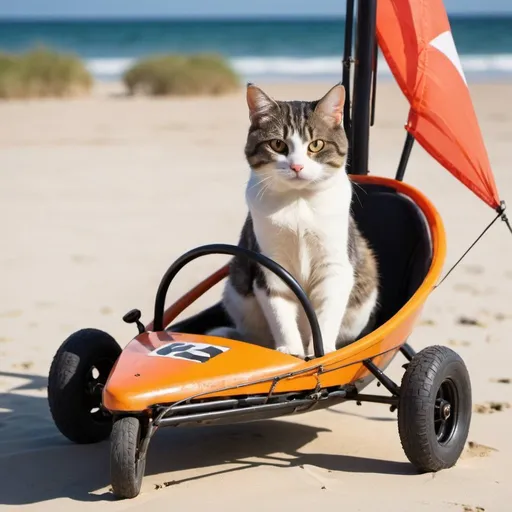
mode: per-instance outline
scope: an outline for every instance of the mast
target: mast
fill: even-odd
[[[350,174],[368,174],[370,122],[372,87],[372,78],[374,66],[374,58],[376,35],[376,0],[358,0],[357,9],[357,25],[356,29],[354,86],[352,107],[351,132],[352,144]]]

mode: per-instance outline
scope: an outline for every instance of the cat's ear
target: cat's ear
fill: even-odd
[[[277,103],[258,87],[251,83],[248,83],[246,93],[247,103],[249,110],[249,115],[251,120],[255,120],[267,114],[273,108],[277,107]]]
[[[343,111],[345,100],[345,89],[343,85],[339,83],[328,91],[318,102],[315,108],[315,113],[319,114],[323,117],[330,119],[336,125],[341,125],[343,120]]]

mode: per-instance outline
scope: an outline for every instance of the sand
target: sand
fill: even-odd
[[[471,374],[475,409],[466,450],[456,467],[436,474],[418,475],[406,459],[397,434],[396,415],[385,406],[349,404],[281,420],[235,426],[158,432],[151,446],[141,495],[133,501],[114,501],[109,490],[108,442],[87,446],[73,446],[54,428],[46,401],[47,372],[53,355],[67,334],[90,325],[108,331],[124,346],[135,333],[120,317],[133,306],[142,309],[144,321],[150,321],[157,284],[169,264],[188,248],[211,242],[235,243],[245,212],[243,190],[247,175],[243,154],[247,117],[243,92],[219,99],[132,99],[123,97],[116,86],[98,88],[89,99],[0,102],[0,286],[0,508],[47,511],[120,510],[150,505],[153,510],[191,510],[254,511],[317,508],[370,511],[511,511],[512,432],[512,369],[512,237],[499,222],[446,282],[432,294],[410,342],[418,350],[432,343],[451,346],[463,356]],[[447,269],[495,215],[418,146],[414,148],[406,180],[426,192],[442,214],[448,235]],[[472,86],[472,94],[502,197],[512,205],[512,176],[510,165],[512,130],[512,84],[479,84]],[[384,84],[379,88],[376,124],[371,133],[371,169],[374,174],[393,176],[405,135],[406,104],[394,84]],[[177,280],[168,299],[175,298],[226,259],[212,256],[192,264]],[[330,84],[273,85],[267,91],[281,98],[314,98],[324,93]],[[191,314],[219,297],[219,286],[187,311]],[[396,357],[389,374],[399,380],[404,359]],[[459,320],[464,316],[476,321],[476,326]]]

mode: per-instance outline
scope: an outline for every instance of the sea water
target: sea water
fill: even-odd
[[[107,21],[97,20],[75,21],[0,21],[0,51],[17,52],[41,45],[74,53],[83,58],[92,74],[99,80],[117,80],[136,59],[150,54],[207,52],[221,54],[227,57],[238,72],[247,80],[340,80],[342,70],[341,60],[344,46],[344,19],[314,20],[159,20]],[[450,17],[452,30],[464,70],[469,80],[496,78],[512,78],[512,17]],[[384,77],[390,74],[382,56],[379,60],[379,74]]]

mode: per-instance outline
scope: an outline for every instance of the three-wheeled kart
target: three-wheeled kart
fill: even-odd
[[[124,321],[137,324],[138,334],[122,349],[109,334],[95,329],[83,329],[71,335],[60,347],[49,371],[48,396],[51,412],[58,429],[75,443],[93,443],[111,437],[111,483],[115,496],[132,499],[140,492],[150,440],[159,428],[238,422],[301,413],[351,400],[383,403],[398,411],[398,431],[407,458],[421,471],[435,471],[455,465],[464,447],[471,421],[471,387],[467,369],[458,354],[446,347],[433,345],[416,354],[407,342],[426,299],[439,280],[445,257],[445,236],[442,220],[431,202],[418,190],[402,182],[412,144],[416,140],[449,171],[499,213],[503,213],[462,70],[458,64],[449,25],[441,0],[378,0],[358,0],[355,59],[351,58],[355,0],[348,0],[343,80],[348,96],[344,120],[351,147],[349,174],[361,191],[352,206],[357,223],[377,253],[381,278],[381,305],[375,330],[351,344],[327,355],[323,353],[322,334],[306,293],[288,271],[264,256],[232,245],[218,244],[196,248],[177,259],[162,278],[156,297],[153,322],[144,327],[138,309],[125,314]],[[231,325],[220,302],[178,323],[172,323],[191,303],[228,275],[228,264],[198,284],[165,311],[165,298],[175,276],[187,263],[208,254],[243,255],[281,277],[301,303],[312,329],[315,356],[307,361],[249,343],[205,335],[211,328]],[[375,98],[377,41],[410,106],[406,142],[395,179],[368,176],[368,142]],[[383,373],[398,351],[408,360],[400,386]],[[375,378],[390,395],[364,394],[363,390]],[[353,102],[350,101],[352,63],[355,69]]]

